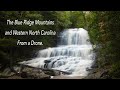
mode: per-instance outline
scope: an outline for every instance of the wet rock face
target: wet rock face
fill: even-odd
[[[101,69],[93,69],[91,70],[90,71],[90,72],[87,77],[83,78],[86,79],[111,79],[111,77],[109,75],[109,70]]]
[[[60,72],[58,71],[46,70],[48,71],[44,71],[44,73],[49,75],[52,76],[59,76],[60,74]]]
[[[52,61],[48,60],[45,60],[44,63],[50,63]]]
[[[21,71],[21,76],[22,78],[33,79],[50,79],[50,75],[45,74],[42,70],[36,70],[31,68],[25,67],[27,68],[23,69],[22,73]]]

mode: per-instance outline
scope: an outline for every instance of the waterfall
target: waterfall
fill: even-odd
[[[75,29],[70,29],[64,30],[64,31],[60,33],[60,39],[58,43],[57,47],[53,47],[53,48],[50,47],[46,49],[40,50],[38,56],[34,59],[27,61],[21,62],[27,65],[29,65],[35,67],[46,68],[60,70],[64,71],[71,72],[71,76],[86,76],[88,73],[87,68],[91,68],[92,64],[94,60],[94,54],[92,50],[92,46],[89,40],[89,36],[87,31],[85,29],[81,28],[73,28]]]

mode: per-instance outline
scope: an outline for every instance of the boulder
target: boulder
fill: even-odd
[[[50,75],[45,74],[42,70],[40,70],[32,68],[25,67],[21,73],[21,77],[23,78],[34,79],[50,79]]]
[[[21,72],[21,74],[20,74],[22,78],[28,78],[28,73],[26,72]]]
[[[48,60],[45,60],[44,63],[50,63],[52,61]]]

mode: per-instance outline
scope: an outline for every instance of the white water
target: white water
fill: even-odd
[[[87,68],[90,68],[94,60],[94,55],[92,50],[92,46],[89,40],[88,32],[82,28],[77,28],[73,29],[68,29],[62,32],[60,35],[59,45],[57,47],[49,48],[42,50],[39,51],[39,55],[37,56],[38,57],[29,61],[27,61],[21,62],[27,65],[29,65],[35,67],[46,68],[50,68],[64,71],[71,72],[71,75],[69,76],[86,76],[88,73]]]

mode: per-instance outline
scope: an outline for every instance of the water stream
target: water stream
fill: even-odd
[[[60,39],[58,43],[57,47],[50,47],[46,49],[40,50],[38,56],[32,60],[21,62],[27,65],[33,66],[34,67],[47,68],[59,70],[66,71],[72,73],[69,75],[74,76],[87,76],[88,72],[87,69],[91,67],[93,63],[94,59],[94,54],[92,50],[92,45],[89,40],[89,36],[87,30],[86,30],[82,28],[73,28],[75,29],[70,29],[64,30],[64,31],[60,33]]]

